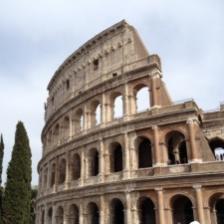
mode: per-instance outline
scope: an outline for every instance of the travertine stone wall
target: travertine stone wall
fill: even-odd
[[[38,165],[39,179],[38,197],[36,203],[36,224],[139,224],[155,223],[166,224],[173,224],[190,222],[194,219],[206,224],[219,223],[220,211],[223,212],[224,188],[224,182],[223,178],[224,162],[215,157],[215,147],[224,147],[224,115],[223,110],[208,113],[204,113],[193,100],[179,103],[172,102],[162,79],[162,75],[160,58],[156,55],[148,54],[135,29],[123,20],[93,38],[68,57],[56,72],[48,85],[49,95],[46,105],[45,118],[46,122],[42,132],[43,156]],[[115,103],[119,96],[122,100],[123,114],[120,118],[115,116]],[[147,99],[140,99],[136,96],[143,88],[147,89],[148,95]],[[145,111],[138,111],[139,99],[148,107]]]

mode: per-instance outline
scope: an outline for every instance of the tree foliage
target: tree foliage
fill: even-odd
[[[11,160],[8,167],[7,174],[7,178],[4,196],[3,203],[3,224],[30,224],[31,220],[30,219],[31,195],[31,152],[29,144],[29,140],[24,126],[22,122],[18,122],[16,129],[15,138],[15,143],[13,148]]]
[[[0,141],[0,224],[2,223],[2,205],[3,193],[3,189],[1,185],[2,185],[2,173],[3,165],[4,149],[4,144],[3,137],[1,134]]]

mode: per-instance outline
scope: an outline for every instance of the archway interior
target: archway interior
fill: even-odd
[[[73,164],[72,175],[73,180],[76,180],[80,178],[81,174],[81,160],[79,155],[77,154],[76,153],[73,157],[72,166]]]
[[[49,208],[48,213],[48,223],[51,224],[52,224],[52,220],[53,212],[52,208]]]
[[[99,173],[99,154],[97,150],[96,149],[92,149],[90,153],[90,162],[89,167],[90,165],[89,170],[90,176],[97,176]]]
[[[224,224],[224,199],[218,199],[215,206],[217,220],[217,224]]]
[[[176,198],[175,198],[172,205],[173,215],[173,223],[176,224],[188,224],[193,221],[194,221],[193,211],[192,207],[192,203],[189,198],[188,198],[184,196],[180,196]]]
[[[50,185],[52,188],[55,184],[55,180],[56,170],[56,166],[54,163],[52,166],[51,176],[51,180]]]
[[[183,164],[188,162],[187,150],[186,143],[184,135],[180,133],[175,131],[176,132],[172,132],[167,135],[166,139],[168,150],[168,157],[169,159],[168,164],[172,165],[177,164]]]
[[[122,148],[120,144],[118,143],[114,143],[112,146],[112,154],[111,161],[112,159],[111,164],[112,165],[111,168],[112,172],[118,172],[123,170],[123,161]]]
[[[97,224],[101,223],[99,221],[99,211],[98,206],[94,203],[90,203],[88,207],[89,207],[89,220],[90,222],[88,223],[93,224]]]
[[[112,224],[124,224],[124,207],[122,203],[119,199],[114,199],[112,202],[111,206],[112,212],[111,210],[112,220]]]
[[[79,224],[79,210],[77,206],[76,205],[72,205],[70,208],[69,213],[69,219],[71,224]]]
[[[215,158],[217,159],[215,160],[222,160],[223,162],[224,158],[224,140],[217,138],[213,139],[209,142],[209,144],[211,149],[213,153]]]
[[[62,159],[60,163],[59,178],[59,184],[63,184],[65,182],[66,174],[66,160],[64,159]]]
[[[57,209],[56,218],[56,224],[63,224],[64,216],[64,211],[62,207],[60,207]]]
[[[138,150],[138,154],[139,168],[153,167],[152,166],[152,159],[151,142],[146,138],[141,138],[139,143]]]
[[[155,207],[152,201],[148,198],[145,198],[141,200],[139,210],[140,208],[140,218],[141,224],[156,224],[155,213]]]

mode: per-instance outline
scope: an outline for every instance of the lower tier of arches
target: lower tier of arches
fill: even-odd
[[[129,191],[103,194],[102,195],[97,193],[93,196],[92,192],[84,197],[70,193],[71,197],[58,195],[51,198],[46,198],[37,202],[36,213],[36,224],[189,224],[193,221],[198,221],[202,224],[224,224],[224,186],[212,186],[208,189],[200,185],[194,185],[191,187],[181,187],[174,189],[157,188],[145,191]]]

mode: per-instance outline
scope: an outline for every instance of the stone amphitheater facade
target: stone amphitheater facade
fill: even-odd
[[[162,79],[161,62],[159,56],[148,53],[136,30],[125,21],[121,21],[92,38],[65,60],[55,73],[48,86],[49,95],[45,108],[45,125],[42,132],[43,152],[42,158],[38,165],[39,179],[38,196],[36,202],[36,224],[186,224],[197,219],[201,224],[224,224],[224,218],[224,148],[224,109],[222,105],[215,111],[205,112],[197,106],[194,100],[188,100],[176,103],[172,101]],[[120,117],[116,115],[116,103],[117,99],[122,99],[123,106],[119,108],[122,113]],[[147,89],[147,94],[143,99],[139,99],[138,94],[142,89]],[[145,111],[139,111],[139,102],[148,106]]]

